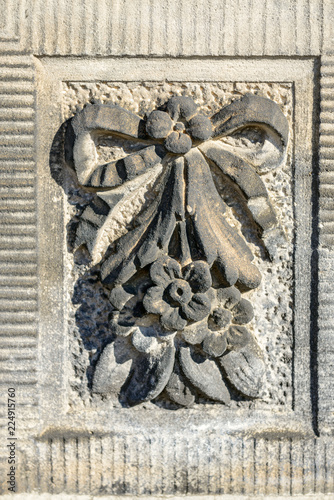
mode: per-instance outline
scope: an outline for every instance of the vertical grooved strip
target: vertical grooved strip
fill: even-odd
[[[106,0],[98,0],[96,7],[96,23],[97,41],[95,49],[95,53],[98,55],[102,55],[107,53],[108,49],[107,45],[107,15]],[[134,26],[133,32],[135,28]]]
[[[102,474],[101,476],[102,468],[102,455],[101,440],[100,436],[96,436],[94,439],[90,439],[90,489],[90,493],[95,495],[99,493],[101,488],[102,480]]]
[[[167,0],[167,13],[168,17],[167,30],[167,54],[175,57],[178,53],[178,5],[172,0]],[[193,8],[197,10],[198,3],[194,2]],[[152,50],[152,47],[149,47],[149,50]]]
[[[279,483],[279,495],[289,495],[290,493],[291,464],[290,459],[290,442],[286,439],[282,439],[280,449],[279,475],[280,480]]]
[[[254,440],[250,438],[249,439],[245,438],[244,441],[244,453],[243,460],[244,464],[243,469],[244,469],[243,473],[245,478],[243,494],[247,495],[253,495],[254,493],[255,474],[254,465],[254,455],[253,457],[254,449]]]
[[[138,16],[137,37],[137,50],[138,54],[143,55],[147,55],[149,52],[149,21],[148,23],[149,17],[149,12],[150,0],[140,0],[140,7],[138,11]],[[165,46],[167,46],[167,25],[166,30],[163,36],[165,40]],[[164,5],[164,10],[168,9],[167,0]],[[145,18],[146,22],[143,22]]]
[[[41,10],[41,3],[38,1],[33,2],[33,8],[31,18],[31,40],[32,50],[36,53],[40,53],[43,49],[43,45],[45,45],[45,41],[41,40],[40,26],[43,26],[44,22],[42,21],[42,17],[44,14]]]
[[[235,29],[235,51],[236,55],[248,55],[249,53],[250,27],[251,28],[249,21],[250,9],[250,0],[245,1],[243,0],[239,0],[236,3],[238,7],[238,14],[239,18],[236,24]]]
[[[52,462],[51,463],[50,446],[49,441],[44,442],[39,442],[37,446],[38,446],[38,458],[40,466],[39,468],[40,472],[39,481],[39,491],[42,493],[50,492],[51,488],[51,476],[52,472],[51,468]]]
[[[112,441],[111,436],[107,435],[101,436],[101,487],[102,491],[111,491],[112,479]]]
[[[303,490],[303,481],[304,477],[303,473],[304,461],[302,445],[300,441],[295,440],[290,442],[292,446],[291,451],[291,456],[292,478],[291,476],[292,495],[302,494]]]
[[[220,439],[217,439],[209,435],[207,441],[207,445],[209,450],[210,450],[209,454],[208,481],[208,494],[216,494],[219,490],[218,478],[219,462],[220,459],[219,454],[219,447]],[[187,462],[190,463],[188,458],[189,454],[189,449],[191,445],[188,438],[187,443]],[[188,486],[187,491],[189,491],[189,473],[188,476]]]
[[[314,441],[308,441],[303,444],[303,495],[315,492],[315,456]]]
[[[77,453],[76,438],[67,438],[65,441],[65,485],[64,489],[68,494],[76,492],[77,484],[76,485],[77,479]]]
[[[318,53],[319,49],[321,46],[321,40],[322,18],[322,0],[309,0],[309,8],[310,10],[309,14],[310,36],[310,53],[314,54]]]
[[[298,55],[304,55],[305,53],[309,53],[309,46],[310,36],[309,25],[309,10],[307,7],[308,0],[298,0],[296,3],[296,51]]]
[[[120,50],[122,54],[127,54],[128,52],[127,43],[128,37],[129,37],[133,36],[128,32],[131,30],[128,30],[129,20],[132,16],[130,15],[133,13],[128,13],[126,10],[126,0],[120,0],[120,10],[121,14],[120,21],[120,32],[119,34],[120,38],[119,40]]]
[[[67,44],[68,30],[65,24],[67,17],[66,9],[68,8],[69,3],[64,0],[57,0],[57,10],[55,13],[55,17],[58,17],[57,22],[56,45],[56,53],[62,55],[67,52]]]
[[[242,56],[255,55],[320,55],[322,21],[324,16],[326,31],[330,31],[331,8],[328,1],[322,16],[322,0],[296,0],[290,3],[274,0],[265,0],[258,2],[250,0],[168,0],[161,2],[154,0],[129,1],[119,0],[83,0],[79,2],[62,0],[34,0],[31,5],[30,26],[24,18],[24,9],[20,8],[20,14],[16,14],[16,9],[11,9],[8,26],[15,21],[24,42],[37,55],[49,54],[108,55],[201,55],[205,56],[216,55]],[[164,26],[169,26],[168,31],[173,32],[173,36],[169,36],[166,44]],[[31,27],[31,37],[25,37],[24,32]],[[329,43],[324,36],[326,48]]]
[[[314,460],[314,476],[315,474],[314,483],[314,492],[319,494],[324,493],[325,473],[325,448],[324,443],[320,440],[315,439]]]
[[[224,12],[224,2],[220,2],[219,0],[213,0],[212,26],[211,48],[211,52],[213,56],[217,56],[221,54],[222,40],[225,13]]]
[[[113,22],[112,20],[113,26],[112,49],[112,54],[116,55],[120,53],[121,53],[120,36],[121,36],[122,26],[122,15],[121,11],[120,0],[115,0],[113,4]],[[147,22],[147,18],[146,20],[146,24]]]
[[[69,54],[73,55],[77,55],[80,51],[80,29],[81,25],[80,20],[81,19],[80,12],[82,8],[82,2],[74,2],[71,6],[71,21],[69,24]]]
[[[150,52],[155,55],[163,55],[164,53],[162,30],[163,30],[163,5],[161,2],[157,2],[151,1],[150,8],[150,35],[151,33],[150,42]]]
[[[184,18],[188,20],[187,23],[181,23],[182,37],[182,42],[183,46],[182,51],[184,55],[192,55],[194,52],[194,40],[195,42],[194,33],[194,11],[192,3],[184,0],[182,3],[182,14]],[[166,21],[164,18],[164,25],[166,25]]]
[[[58,2],[51,0],[50,3],[50,7],[49,16],[46,20],[45,31],[46,29],[46,34],[49,38],[50,50],[50,54],[57,54],[57,50],[58,44],[57,36],[59,24],[59,20],[60,16],[58,10]],[[50,21],[53,22],[53,26],[51,30],[49,27]]]
[[[89,452],[89,439],[85,437],[78,437],[77,451],[78,455],[78,494],[86,494],[89,489],[89,481],[90,483],[89,470],[90,466],[89,459],[90,459]]]
[[[334,402],[332,394],[332,389],[334,381],[334,374],[330,366],[334,364],[334,353],[328,347],[333,344],[334,330],[333,314],[334,310],[334,298],[329,295],[327,290],[320,287],[319,292],[319,304],[326,304],[326,308],[322,308],[319,322],[318,345],[318,424],[320,431],[327,432],[334,427]],[[330,127],[325,134],[326,127],[321,126],[327,120],[328,114],[334,111],[334,103],[330,94],[323,91],[330,82],[330,88],[334,88],[334,57],[324,56],[321,61],[320,89],[321,97],[320,129],[320,149],[319,153],[320,161],[320,199],[319,206],[323,207],[328,198],[332,199],[332,192],[334,192],[334,178],[328,172],[334,171],[334,127]],[[333,236],[334,207],[326,205],[326,221],[322,213],[322,223],[319,230],[319,241],[320,249],[327,249],[326,253],[319,252],[319,274],[322,283],[327,282],[332,282],[334,263]],[[334,123],[334,116],[328,123]]]
[[[54,494],[58,494],[64,491],[64,482],[65,466],[64,462],[65,456],[64,449],[64,439],[51,439],[50,442],[51,455],[52,471],[52,476],[51,480],[52,486],[52,491]]]
[[[279,448],[279,444],[280,444],[278,440],[268,440],[267,445],[267,454],[268,458],[267,465],[267,472],[266,491],[266,495],[277,495],[279,488],[279,452],[278,454]]]
[[[237,438],[230,442],[232,446],[231,455],[231,494],[238,495],[242,494],[242,486],[241,488],[242,482],[243,473],[242,466],[242,438]]]
[[[16,8],[17,6],[17,0],[15,3],[8,0],[7,0],[3,6],[4,7],[3,22],[1,19],[1,31],[0,31],[2,34],[2,30],[7,36],[16,36],[17,34],[17,25],[16,27],[17,19],[17,9],[14,8],[14,4]]]
[[[330,494],[334,492],[333,447],[331,438],[322,439],[309,437],[272,439],[229,436],[221,438],[216,434],[208,436],[189,433],[171,436],[164,432],[160,434],[153,432],[150,436],[127,434],[72,437],[57,437],[38,442],[32,454],[20,456],[21,472],[19,488],[23,492],[32,490],[47,493],[65,492],[71,495],[83,491],[92,494],[111,494],[148,497],[152,496],[191,495],[245,495],[266,497],[317,494]],[[30,462],[32,455],[36,458],[36,471],[32,469]]]
[[[234,7],[235,2],[231,2],[231,0],[226,2],[225,12],[224,35],[224,40],[223,53],[227,55],[234,54],[234,32],[235,28],[234,24],[235,22]]]
[[[254,490],[255,495],[265,495],[266,482],[267,460],[266,439],[255,439],[254,442],[255,446],[254,451],[255,452],[254,457],[254,461],[256,465],[255,480],[255,486]]]
[[[110,462],[111,460],[111,472],[110,477],[111,489],[111,493],[114,494],[115,492],[115,487],[114,489],[115,481],[115,436],[113,433],[110,438],[110,444],[111,448],[110,449],[111,457]]]
[[[92,50],[94,42],[94,39],[96,35],[96,31],[94,31],[93,19],[94,11],[95,10],[91,0],[82,0],[85,8],[84,15],[83,23],[85,31],[84,34],[85,45],[84,46],[84,54],[90,56],[88,55],[92,55],[93,51]]]
[[[334,452],[333,439],[329,438],[325,443],[325,484],[324,493],[334,493]]]
[[[262,14],[262,7],[259,3],[254,0],[251,0],[250,3],[249,22],[248,20],[250,26],[249,30],[250,34],[249,47],[249,53],[253,55],[258,55],[262,54],[262,40],[260,34],[261,34]],[[257,36],[253,36],[253,33],[257,33]]]
[[[174,439],[169,439],[169,435],[163,434],[163,447],[164,451],[163,456],[164,461],[163,462],[163,477],[162,492],[165,494],[174,494],[174,474],[170,472],[173,470],[174,458],[174,450],[173,446],[174,442]]]

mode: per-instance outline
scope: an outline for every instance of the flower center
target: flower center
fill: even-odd
[[[167,298],[168,298],[172,305],[178,306],[183,304],[187,304],[190,300],[192,296],[191,288],[187,282],[179,279],[174,281],[168,286],[166,290],[167,294]]]
[[[185,131],[185,124],[181,122],[176,122],[174,125],[174,130],[181,133]]]
[[[228,326],[232,320],[232,316],[231,312],[227,310],[222,308],[217,308],[219,309],[214,310],[210,318],[209,319],[208,325],[211,330],[216,331],[214,330],[219,330]]]

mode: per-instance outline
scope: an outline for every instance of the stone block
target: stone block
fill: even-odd
[[[334,495],[333,293],[334,163],[334,44],[332,23],[334,8],[332,0],[297,0],[292,4],[274,1],[237,3],[231,0],[131,1],[0,0],[0,233],[0,370],[2,441],[0,449],[0,492],[6,499],[15,491],[17,498],[135,498],[242,498],[259,497],[328,498]]]

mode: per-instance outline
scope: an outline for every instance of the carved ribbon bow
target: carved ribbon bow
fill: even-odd
[[[288,122],[278,106],[273,101],[248,93],[209,118],[199,113],[196,105],[190,97],[172,97],[161,110],[153,111],[146,120],[120,107],[106,104],[88,106],[73,118],[72,125],[75,136],[73,151],[74,165],[80,184],[96,192],[97,196],[81,215],[76,235],[76,246],[86,245],[91,254],[93,263],[101,262],[100,273],[102,283],[111,289],[110,300],[115,309],[111,325],[118,338],[104,349],[96,368],[93,390],[102,393],[122,393],[128,402],[133,403],[154,399],[164,390],[170,399],[179,404],[188,405],[194,401],[193,388],[211,399],[227,403],[231,397],[222,375],[239,391],[254,398],[259,392],[264,369],[263,357],[256,340],[243,325],[253,318],[251,303],[242,297],[240,293],[257,287],[262,279],[258,269],[252,264],[253,256],[242,236],[228,224],[224,217],[226,207],[218,192],[211,173],[211,166],[239,187],[252,217],[262,231],[262,237],[270,252],[277,221],[266,188],[259,174],[281,164],[285,159],[288,136]],[[108,235],[110,220],[116,218],[122,207],[132,203],[142,185],[153,187],[157,194],[154,200],[136,215],[133,227],[119,238],[115,252],[106,251],[113,241]],[[138,142],[139,150],[120,159],[100,165],[96,147],[96,138],[106,134]],[[257,128],[261,140],[256,148],[232,147],[223,141],[226,136],[241,133],[251,127]]]

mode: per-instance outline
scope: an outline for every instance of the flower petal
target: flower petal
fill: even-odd
[[[227,347],[226,332],[209,332],[203,342],[203,350],[209,355],[213,357],[218,357],[222,355],[225,351]]]
[[[180,312],[179,308],[173,308],[169,307],[168,311],[161,315],[161,323],[166,329],[171,330],[183,330],[187,324],[187,321],[180,316]]]
[[[245,346],[246,345],[247,345],[251,338],[251,335],[247,328],[242,326],[232,326],[228,329],[227,338],[228,344],[232,347],[240,348]]]
[[[193,293],[201,293],[205,292],[210,288],[212,284],[212,280],[209,265],[204,261],[194,261],[187,265],[183,270],[183,274],[184,278],[190,285],[192,289]]]
[[[171,130],[173,126],[173,122],[167,112],[156,110],[152,111],[148,117],[146,124],[146,130],[148,134],[153,138],[159,139],[167,137]]]
[[[212,124],[209,118],[203,115],[198,114],[191,119],[188,123],[188,128],[187,130],[194,139],[204,141],[208,139],[212,136],[213,130]]]
[[[196,322],[201,320],[208,316],[210,312],[211,308],[211,303],[207,295],[202,293],[194,294],[191,301],[187,304],[182,306],[182,310],[188,320],[194,321]]]
[[[184,133],[180,133],[175,131],[169,134],[164,142],[165,148],[169,151],[176,154],[185,154],[191,149],[192,145],[192,141],[189,135]]]
[[[166,287],[170,282],[176,278],[180,278],[182,277],[180,264],[175,260],[167,256],[159,259],[151,265],[150,272],[150,277],[154,283],[160,286]]]
[[[238,289],[233,286],[225,288],[219,288],[217,291],[217,298],[221,306],[227,309],[232,309],[236,303],[237,304],[240,300],[241,296],[241,294]]]
[[[154,286],[149,288],[146,293],[144,297],[143,302],[144,307],[148,313],[158,314],[162,314],[168,310],[169,306],[162,298],[164,290],[162,287]]]
[[[188,120],[196,114],[197,110],[197,106],[193,100],[190,96],[175,96],[168,100],[167,107],[167,111],[174,121],[176,121],[180,118],[185,118],[183,119]]]
[[[238,324],[240,325],[249,323],[253,318],[254,316],[254,312],[252,304],[247,300],[246,299],[242,299],[232,308],[233,318],[233,323]]]
[[[206,325],[202,324],[198,324],[200,325],[193,325],[183,330],[182,335],[183,339],[188,343],[193,345],[200,344],[206,337],[210,332]]]

